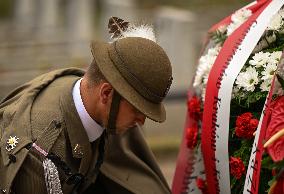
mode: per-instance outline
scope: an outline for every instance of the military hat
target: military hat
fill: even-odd
[[[158,122],[163,122],[166,118],[166,112],[162,101],[167,94],[172,82],[172,70],[170,61],[164,50],[159,45],[153,41],[145,38],[137,37],[126,37],[117,40],[111,43],[103,42],[92,42],[91,48],[94,59],[100,70],[107,80],[121,96],[149,118]]]

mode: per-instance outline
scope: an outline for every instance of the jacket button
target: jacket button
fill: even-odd
[[[16,156],[12,154],[9,154],[9,160],[14,163],[16,162]]]
[[[56,128],[60,128],[61,126],[61,122],[57,121],[55,121],[55,126]]]

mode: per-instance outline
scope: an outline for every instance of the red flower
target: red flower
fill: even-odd
[[[240,179],[243,174],[245,173],[245,167],[243,161],[238,157],[239,158],[234,157],[230,157],[230,172],[236,179]]]
[[[253,117],[252,113],[248,112],[247,113],[243,113],[243,114],[237,117],[235,130],[236,134],[238,137],[250,139],[254,137],[253,133],[254,133],[258,125],[258,120],[253,118]]]
[[[266,140],[267,140],[272,136],[279,131],[284,128],[284,96],[281,96],[276,99],[273,103],[272,102],[270,108],[271,114],[270,121],[267,128],[266,135]],[[284,137],[280,137],[273,143],[267,147],[267,151],[271,157],[275,162],[283,160],[284,156]]]
[[[251,119],[249,125],[249,127],[251,131],[255,131],[258,125],[259,121],[256,119]]]
[[[205,180],[201,178],[197,178],[196,180],[196,184],[199,190],[200,189],[202,192],[202,194],[208,194],[209,192],[208,191],[207,184]]]
[[[197,140],[198,130],[197,125],[195,125],[192,127],[187,128],[186,133],[187,147],[191,149],[193,149],[197,144]]]
[[[199,98],[195,96],[192,97],[192,98],[188,100],[187,104],[188,108],[189,116],[196,120],[200,119],[201,117],[201,102]]]
[[[253,113],[247,112],[245,113],[241,114],[243,115],[238,116],[236,122],[236,126],[244,126],[242,125],[246,126],[249,122],[253,115],[251,114]]]

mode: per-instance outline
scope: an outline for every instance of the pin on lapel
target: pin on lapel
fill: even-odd
[[[76,144],[74,148],[74,153],[77,154],[77,155],[82,157],[83,155],[83,147],[81,145],[77,144]]]
[[[10,137],[7,141],[6,150],[9,151],[13,150],[16,146],[18,143],[19,137],[18,139],[15,135],[14,137],[10,136]]]

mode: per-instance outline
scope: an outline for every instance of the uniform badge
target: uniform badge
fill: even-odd
[[[19,137],[18,139],[15,135],[14,137],[10,136],[10,137],[7,141],[6,150],[9,151],[13,150],[16,146],[18,143]]]
[[[74,151],[77,155],[82,157],[83,155],[83,149],[81,145],[77,144],[76,143],[74,150]]]

